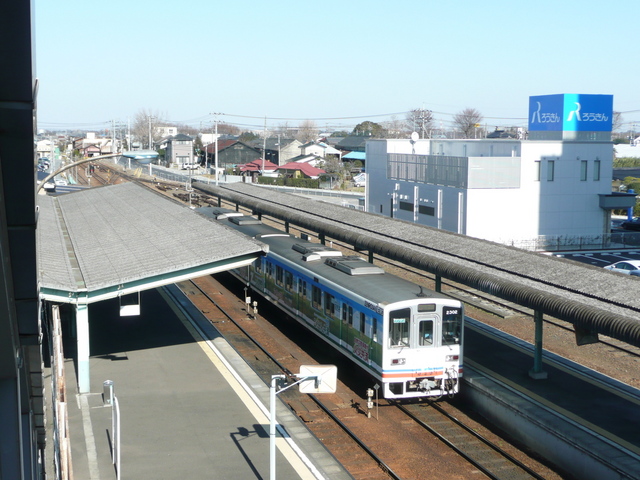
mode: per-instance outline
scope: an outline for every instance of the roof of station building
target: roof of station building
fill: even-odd
[[[117,185],[93,188],[57,196],[40,196],[37,235],[38,275],[42,297],[49,300],[74,303],[81,297],[88,303],[246,265],[269,249],[266,245],[242,235],[201,215],[163,195],[133,183],[124,183]]]

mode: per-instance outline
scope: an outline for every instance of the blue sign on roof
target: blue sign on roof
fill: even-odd
[[[556,95],[531,96],[529,103],[529,131],[536,131],[612,131],[613,106],[613,95],[563,94]]]

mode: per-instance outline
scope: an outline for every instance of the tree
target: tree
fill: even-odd
[[[246,131],[241,133],[238,139],[240,141],[244,143],[250,142],[259,138],[260,138],[259,135],[258,135],[253,132],[249,131]]]
[[[615,111],[613,112],[612,125],[612,130],[613,132],[618,131],[621,127],[623,123],[623,118],[621,112],[617,112]]]
[[[430,132],[433,126],[433,115],[432,111],[421,108],[417,108],[407,112],[406,121],[407,127],[412,131],[418,132],[421,138],[430,138]]]
[[[393,116],[391,120],[387,121],[382,124],[383,127],[386,132],[386,138],[408,138],[412,131],[416,130],[407,127],[407,122],[404,121]]]
[[[235,135],[240,135],[241,131],[239,127],[226,123],[219,123],[217,128],[218,132],[218,134]]]
[[[473,138],[477,127],[479,127],[483,119],[483,117],[479,111],[473,108],[467,108],[454,116],[453,121],[454,126],[463,133],[463,138]]]
[[[290,138],[291,133],[291,129],[287,121],[283,123],[280,123],[275,129],[272,133],[276,136],[280,135],[279,136],[283,138]]]
[[[305,143],[316,140],[318,136],[319,132],[318,128],[314,121],[310,120],[305,120],[299,125],[298,132],[295,138],[303,143]]]
[[[136,114],[131,131],[133,141],[138,143],[147,149],[153,149],[153,143],[161,138],[158,129],[166,123],[162,121],[162,116],[157,112],[151,112],[150,110],[140,109]],[[151,137],[151,143],[148,142]]]
[[[381,125],[374,122],[368,121],[364,121],[354,127],[351,135],[371,136],[373,138],[384,138],[387,132]]]
[[[342,130],[338,131],[335,131],[331,133],[330,137],[345,137],[349,136],[349,132]]]

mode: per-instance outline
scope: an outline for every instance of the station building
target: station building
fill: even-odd
[[[514,245],[547,236],[586,237],[610,233],[611,209],[627,208],[635,204],[635,196],[611,192],[613,154],[611,135],[613,99],[611,95],[560,94],[530,97],[528,135],[526,139],[418,139],[415,133],[411,139],[369,140],[366,146],[367,186],[366,199],[367,211],[475,237]]]

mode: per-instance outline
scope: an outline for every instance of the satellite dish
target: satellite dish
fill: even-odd
[[[419,134],[416,132],[412,132],[410,137],[412,142],[417,142],[419,138]]]

